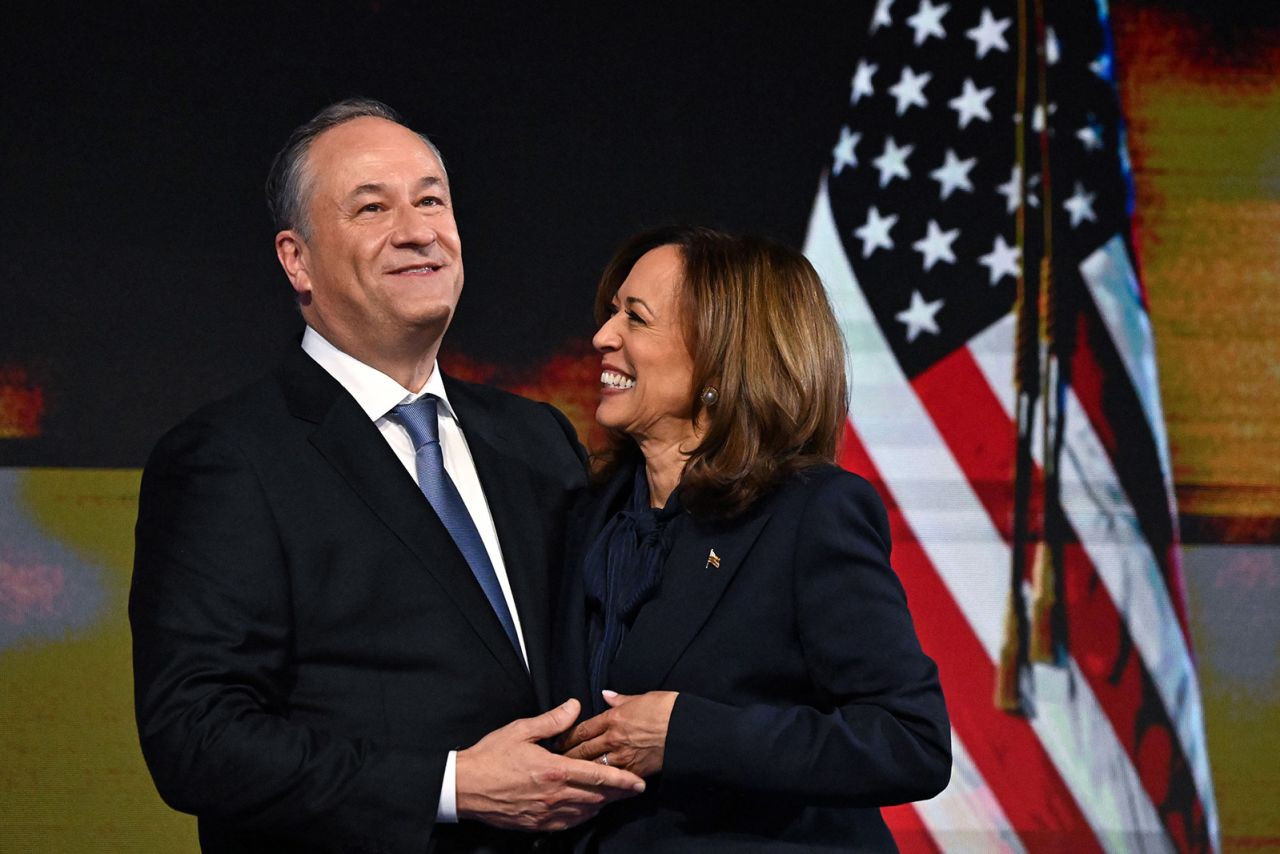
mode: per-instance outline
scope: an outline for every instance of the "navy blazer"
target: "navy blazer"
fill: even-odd
[[[609,688],[628,695],[654,690],[680,691],[670,721],[662,770],[642,797],[609,805],[574,841],[579,851],[699,851],[896,850],[878,807],[932,797],[944,788],[950,776],[950,728],[935,666],[919,646],[902,588],[889,562],[890,542],[886,511],[874,490],[864,479],[830,465],[798,473],[736,521],[716,525],[686,517],[664,566],[660,590],[640,609],[610,671]],[[628,496],[633,473],[629,468],[584,497],[571,520],[570,567],[557,625],[557,691],[586,699],[588,662],[581,559],[595,538]]]
[[[469,746],[491,730],[548,708],[550,611],[562,565],[565,515],[586,479],[583,454],[572,427],[556,409],[490,388],[445,379],[494,519],[528,650],[527,671],[453,540],[373,423],[334,379],[299,349],[276,373],[230,398],[205,408],[160,440],[142,480],[130,612],[134,641],[136,709],[142,749],[160,793],[174,808],[196,814],[205,852],[522,850],[534,839],[466,823],[433,827],[447,751]]]

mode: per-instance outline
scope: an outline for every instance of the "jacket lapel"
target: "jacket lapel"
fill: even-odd
[[[594,484],[578,497],[569,515],[566,531],[566,563],[560,598],[555,615],[555,668],[561,679],[556,689],[583,701],[582,718],[588,717],[592,708],[589,693],[589,663],[591,651],[587,647],[588,628],[583,564],[587,553],[606,524],[624,503],[633,483],[633,469],[625,466],[622,471],[603,484]]]
[[[529,688],[529,677],[460,551],[413,481],[369,418],[335,380],[300,350],[286,364],[281,374],[281,384],[292,415],[316,425],[310,437],[311,443],[377,517],[407,546],[460,610],[513,681],[523,689]]]
[[[498,535],[506,571],[516,605],[529,662],[529,675],[533,681],[540,709],[550,706],[549,661],[550,606],[547,570],[540,562],[547,552],[535,496],[527,475],[527,463],[512,447],[505,423],[498,419],[465,387],[445,377],[450,402],[458,416]],[[494,625],[501,627],[494,616]]]
[[[688,515],[664,566],[660,591],[657,597],[642,608],[620,649],[612,669],[616,690],[627,693],[654,689],[662,684],[677,661],[705,623],[741,565],[770,516],[772,505],[767,505],[730,525],[700,524]]]

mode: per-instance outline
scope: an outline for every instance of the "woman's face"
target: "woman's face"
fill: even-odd
[[[678,295],[684,267],[679,249],[668,244],[649,251],[638,260],[612,300],[611,314],[593,338],[593,346],[602,354],[601,399],[595,416],[600,425],[622,431],[637,439],[684,441],[694,435],[691,419],[693,361],[685,341]]]

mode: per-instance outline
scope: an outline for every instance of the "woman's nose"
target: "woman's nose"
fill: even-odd
[[[592,338],[592,345],[597,351],[606,352],[616,350],[618,346],[618,337],[613,328],[614,324],[614,319],[619,315],[615,315],[604,322]]]

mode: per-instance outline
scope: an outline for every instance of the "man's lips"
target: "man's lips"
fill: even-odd
[[[388,273],[392,275],[429,275],[438,271],[447,265],[443,264],[445,263],[429,261],[405,265],[389,270]]]

